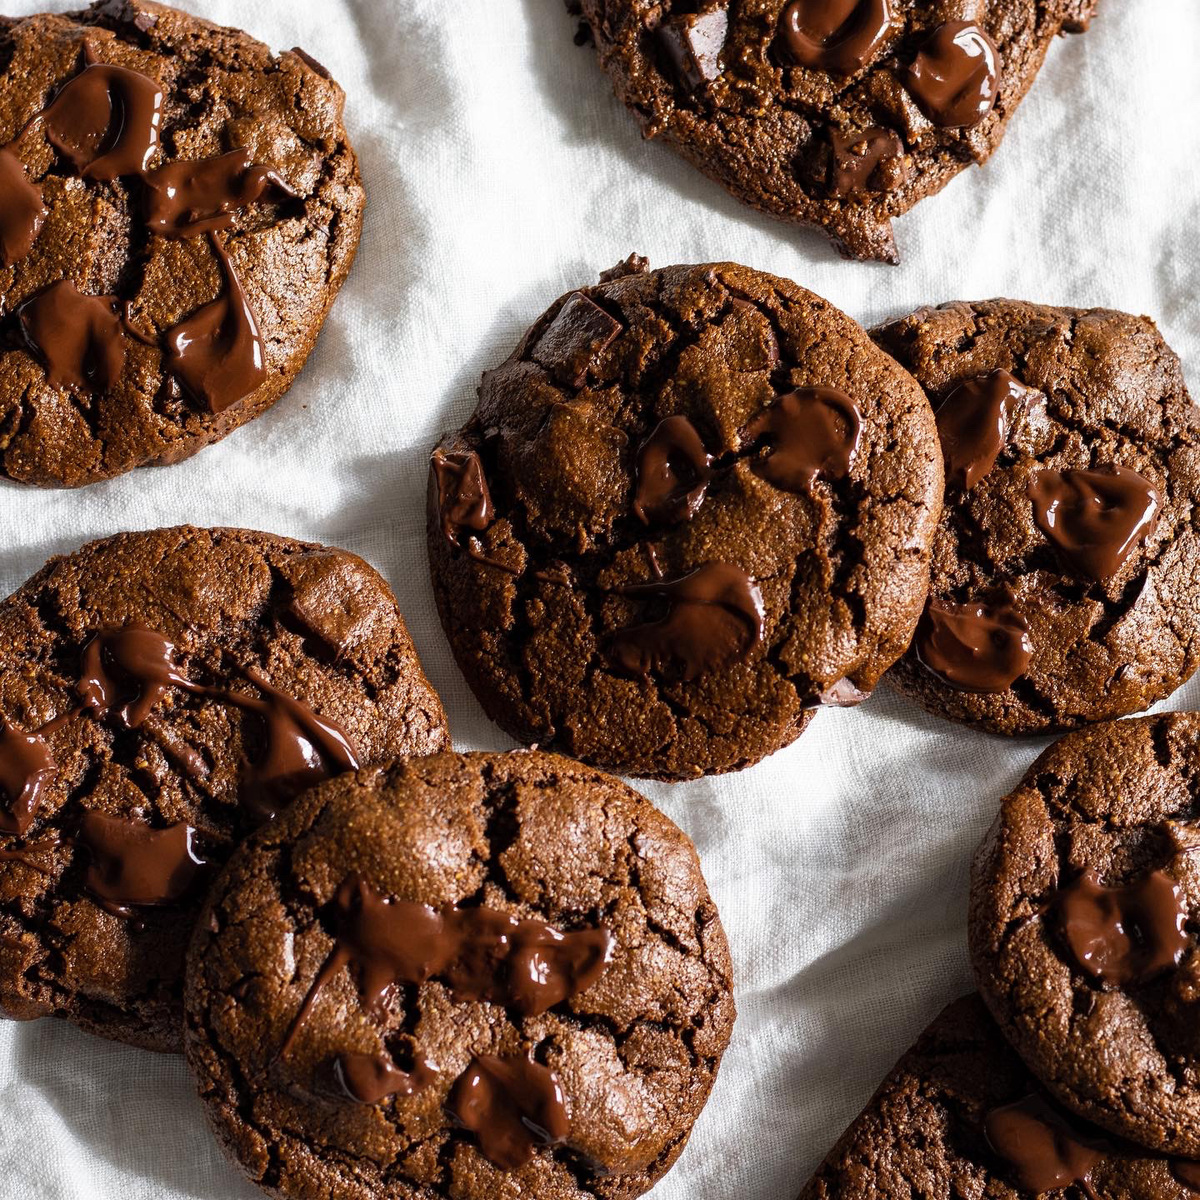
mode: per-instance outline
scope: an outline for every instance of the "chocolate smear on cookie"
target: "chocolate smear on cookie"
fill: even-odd
[[[1013,427],[1034,396],[1040,396],[1007,371],[1000,369],[987,374],[965,380],[952,389],[937,409],[936,420],[944,458],[947,484],[962,491],[968,491],[991,471],[1008,440]]]
[[[862,415],[854,401],[838,389],[826,387],[800,388],[781,396],[748,426],[747,439],[764,443],[765,452],[752,460],[752,471],[778,488],[791,492],[810,493],[817,478],[840,479],[848,474],[858,450],[862,427]]]
[[[438,505],[442,531],[448,542],[457,547],[464,529],[482,533],[494,520],[494,508],[480,456],[473,450],[446,451],[439,448],[432,454],[431,463],[438,489]]]
[[[984,1120],[985,1135],[992,1149],[1010,1165],[1019,1184],[1033,1193],[1038,1194],[1079,1185],[1089,1196],[1093,1195],[1089,1182],[1090,1173],[1104,1156],[1104,1150],[1088,1143],[1066,1118],[1040,1094],[1035,1093],[1016,1102],[990,1110]]]
[[[437,1072],[425,1062],[418,1062],[411,1072],[401,1070],[388,1054],[342,1053],[334,1062],[334,1077],[341,1090],[350,1099],[363,1105],[374,1106],[393,1096],[411,1097],[428,1087],[436,1078]]]
[[[891,28],[892,14],[889,0],[793,0],[784,8],[780,21],[779,31],[786,57],[796,65],[843,75],[862,69],[874,58]]]
[[[32,824],[45,789],[56,774],[57,766],[42,732],[26,733],[0,720],[0,833],[23,834]]]
[[[9,149],[0,149],[0,266],[9,267],[24,257],[33,246],[48,211],[43,204],[41,188],[29,180],[24,163]]]
[[[644,524],[680,524],[695,515],[703,501],[713,474],[712,457],[707,451],[696,427],[685,415],[675,415],[660,421],[638,450],[633,511]]]
[[[915,644],[917,656],[924,667],[946,683],[960,690],[983,693],[1005,692],[1027,669],[1033,652],[1028,623],[1014,608],[1011,599],[993,603],[930,600],[919,626]]]
[[[41,291],[20,306],[17,315],[27,345],[44,363],[48,382],[55,386],[94,386],[107,389],[118,380],[124,368],[127,346],[123,320],[116,310],[116,297],[84,295],[71,280],[62,280]]]

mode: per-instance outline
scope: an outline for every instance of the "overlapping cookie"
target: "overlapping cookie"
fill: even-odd
[[[182,528],[110,537],[50,563],[0,606],[0,1012],[12,1018],[61,1015],[94,1032],[164,1051],[179,1047],[184,949],[207,885],[240,837],[276,816],[299,791],[324,778],[397,753],[433,753],[449,744],[441,704],[424,676],[392,594],[375,570],[348,552],[252,532]]]
[[[1097,0],[988,0],[966,5],[948,0],[757,0],[749,5],[721,0],[663,4],[658,0],[577,0],[604,68],[648,137],[661,139],[744,202],[781,218],[823,227],[849,257],[898,261],[890,220],[941,188],[962,170],[991,156],[1057,34],[1086,28]]]
[[[924,385],[936,409],[946,468],[947,496],[933,555],[931,596],[912,648],[888,676],[932,712],[1003,734],[1049,732],[1141,711],[1183,684],[1200,663],[1200,592],[1193,586],[1200,545],[1193,514],[1200,500],[1200,416],[1187,391],[1179,362],[1150,319],[1101,309],[1069,309],[1005,300],[925,308],[874,331],[874,337]]]
[[[485,374],[475,416],[434,451],[429,492],[429,552],[439,612],[458,662],[489,715],[513,735],[625,773],[673,780],[745,767],[794,740],[819,706],[861,702],[908,643],[926,597],[929,553],[944,486],[933,415],[919,386],[840,311],[792,283],[730,263],[649,270],[633,259],[596,285],[568,293],[539,318],[504,365]]]
[[[554,755],[441,754],[368,769],[322,784],[239,849],[212,890],[188,956],[187,1052],[217,1136],[253,1179],[273,1196],[369,1200],[536,1198],[540,1200],[623,1200],[643,1194],[677,1160],[714,1081],[734,1020],[729,952],[693,847],[684,834],[627,785]]]
[[[301,368],[353,260],[361,226],[363,187],[342,123],[343,93],[318,64],[298,49],[275,57],[258,41],[148,0],[97,0],[87,12],[3,20],[0,83],[0,291],[5,317],[0,349],[0,475],[42,486],[78,486],[148,464],[178,462],[260,414],[281,396]]]

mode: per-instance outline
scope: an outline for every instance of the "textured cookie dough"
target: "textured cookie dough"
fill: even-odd
[[[186,1049],[217,1136],[260,1186],[278,1197],[338,1196],[339,1200],[485,1199],[521,1195],[547,1200],[620,1199],[645,1192],[677,1159],[712,1085],[734,1021],[729,949],[692,845],[682,832],[627,785],[554,755],[442,754],[345,775],[310,791],[277,823],[241,846],[214,887],[189,952]],[[407,917],[371,947],[362,929],[339,926],[340,894],[349,877],[384,917],[399,904],[469,914],[485,910],[552,925],[569,939],[604,932],[611,938],[607,965],[584,986],[539,1012],[517,1005],[520,973],[484,970],[490,999],[462,995],[453,967],[405,980]],[[506,1170],[487,1156],[475,1134],[447,1114],[473,1061],[491,1054],[555,1075],[570,1120],[559,1145],[530,1145],[524,1163]],[[338,1073],[349,1055],[384,1062],[395,1094],[355,1102]],[[492,961],[476,949],[469,970]]]
[[[178,462],[267,410],[287,389],[304,363],[353,259],[361,227],[363,194],[357,163],[342,124],[344,93],[313,60],[298,50],[275,55],[253,38],[146,0],[102,0],[83,13],[42,15],[0,22],[0,132],[12,177],[0,175],[0,195],[26,194],[29,183],[40,189],[44,218],[28,252],[0,267],[0,288],[7,335],[0,344],[0,474],[21,483],[76,487],[145,465]],[[152,136],[148,116],[124,107],[118,87],[102,149],[116,134],[119,122],[156,142],[144,165],[150,176],[164,164],[210,159],[240,149],[280,181],[263,183],[244,171],[229,177],[230,211],[217,221],[235,282],[207,234],[211,221],[187,236],[166,236],[151,224],[155,194],[139,164],[121,163],[118,177],[78,167],[52,143],[46,122],[35,117],[84,71],[89,57],[148,75],[161,89],[160,123]],[[89,331],[83,343],[63,350],[76,371],[48,370],[16,310],[65,279],[89,302],[67,295],[49,325]],[[215,328],[223,367],[200,371],[174,370],[167,351],[173,329],[222,297],[232,302]],[[258,326],[261,370],[254,371],[254,350],[241,315],[236,279]],[[252,376],[248,394],[219,375],[236,355]]]
[[[1022,394],[1014,405],[994,464],[964,490],[962,474],[948,471],[946,504],[934,548],[931,589],[933,605],[985,604],[1007,606],[1016,626],[992,632],[1011,641],[1010,686],[1002,673],[992,681],[1000,690],[983,692],[927,670],[920,658],[930,619],[923,621],[914,645],[888,677],[931,712],[1002,734],[1044,733],[1137,712],[1169,694],[1194,672],[1200,659],[1200,546],[1194,519],[1200,494],[1200,417],[1187,392],[1179,362],[1150,319],[1102,309],[1064,309],[1003,299],[926,308],[874,330],[875,339],[913,373],[929,394],[941,426],[964,394],[957,385],[1009,371]],[[1098,580],[1063,555],[1037,521],[1030,487],[1041,470],[1108,469],[1113,465],[1138,472],[1156,491],[1159,504],[1151,532],[1137,539],[1119,570]],[[1016,645],[1024,626],[1025,655]]]
[[[1200,719],[1194,714],[1169,714],[1096,726],[1065,737],[1037,760],[1018,789],[1004,800],[999,816],[976,854],[971,877],[970,952],[981,991],[1004,1032],[1048,1090],[1076,1113],[1119,1135],[1164,1152],[1200,1158],[1200,1042],[1197,1037],[1200,958],[1195,945],[1196,914],[1200,909],[1200,829],[1195,800],[1200,769]]]
[[[439,613],[459,664],[488,714],[512,735],[624,773],[674,780],[746,767],[798,737],[818,705],[860,702],[908,643],[927,591],[929,548],[941,506],[942,471],[932,414],[921,389],[844,314],[793,283],[730,263],[649,270],[633,258],[594,285],[559,298],[533,326],[505,364],[485,374],[475,415],[434,452],[429,495],[429,551]]]
[[[990,1200],[1025,1200],[1040,1193],[1107,1200],[1181,1200],[1194,1192],[1176,1176],[1196,1164],[1176,1163],[1135,1148],[1115,1146],[1093,1127],[1072,1120],[1047,1102],[1040,1088],[1005,1042],[977,994],[951,1003],[893,1068],[861,1115],[853,1122],[801,1193],[800,1200],[953,1200],[966,1196],[985,1196]]]
[[[848,257],[898,262],[890,221],[942,187],[967,166],[985,161],[1002,139],[1007,123],[1039,71],[1048,47],[1058,33],[1084,29],[1097,0],[986,0],[969,6],[950,0],[757,0],[736,4],[723,0],[663,4],[658,0],[567,0],[582,13],[617,95],[636,116],[646,137],[662,140],[745,203],[790,221],[823,227]]]
[[[210,871],[194,868],[193,857],[216,866],[248,831],[301,787],[346,766],[314,723],[316,717],[339,728],[360,765],[402,753],[433,753],[449,745],[441,704],[424,676],[393,596],[378,573],[351,553],[260,533],[187,527],[113,537],[52,561],[0,606],[0,1011],[13,1018],[61,1015],[92,1032],[160,1050],[179,1049],[183,955]],[[141,655],[138,641],[120,649],[111,634],[125,626],[164,636],[175,648],[157,662]],[[166,669],[185,684],[157,682]],[[174,852],[181,875],[168,870]]]

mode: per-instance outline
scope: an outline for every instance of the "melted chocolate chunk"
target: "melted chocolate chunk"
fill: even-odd
[[[1028,622],[1017,613],[1010,602],[991,604],[971,602],[961,604],[930,600],[917,633],[916,650],[919,660],[925,668],[952,687],[977,693],[997,693],[1005,691],[1026,672],[1033,653]]]
[[[58,387],[80,386],[109,388],[120,378],[124,368],[127,346],[122,319],[115,310],[116,298],[83,295],[71,280],[62,280],[35,295],[18,308],[17,313],[26,343],[44,364],[48,381]]]
[[[518,1170],[532,1158],[535,1148],[563,1144],[569,1135],[570,1123],[563,1093],[556,1076],[547,1068],[522,1057],[477,1056],[455,1085],[449,1100],[449,1111],[464,1128],[475,1134],[483,1154],[490,1162],[504,1170]]]
[[[1007,441],[1013,426],[1028,404],[1032,391],[1006,370],[995,370],[989,374],[965,380],[951,391],[937,410],[936,421],[944,458],[947,484],[964,491],[969,490],[990,472]]]
[[[438,489],[438,500],[442,531],[448,542],[458,547],[463,530],[482,532],[487,529],[494,519],[494,510],[481,460],[475,451],[458,451],[446,452],[439,449],[432,455],[432,465]]]
[[[258,388],[266,378],[263,347],[255,316],[246,299],[234,266],[223,244],[215,234],[209,234],[212,246],[221,266],[225,282],[224,290],[216,299],[203,306],[166,333],[166,368],[178,377],[187,390],[216,414],[223,412]]]
[[[48,745],[40,733],[25,733],[0,721],[0,829],[0,833],[24,834],[33,823],[44,791],[56,773],[57,767]]]
[[[223,155],[201,160],[172,162],[147,173],[144,177],[147,225],[153,231],[167,237],[180,238],[225,229],[233,222],[235,212],[257,201],[271,188],[286,197],[293,198],[298,194],[271,168],[253,163],[249,150],[238,149]]]
[[[743,658],[762,640],[764,617],[762,594],[756,582],[744,571],[727,563],[709,562],[681,578],[625,586],[616,590],[623,596],[665,600],[669,609],[660,620],[616,631],[611,641],[610,656],[614,664],[628,673],[645,676],[652,672],[677,673],[687,682]]]
[[[1017,1102],[994,1109],[987,1114],[984,1121],[985,1135],[994,1152],[1007,1162],[1020,1186],[1035,1194],[1081,1185],[1086,1186],[1091,1172],[1104,1155],[1103,1149],[1089,1144],[1067,1119],[1040,1094],[1033,1094]]]
[[[181,822],[164,829],[154,829],[141,820],[111,817],[97,812],[87,812],[80,822],[79,841],[92,857],[84,880],[88,891],[124,916],[133,907],[173,905],[184,899],[195,887],[206,864],[195,848],[195,829]]]
[[[712,477],[712,461],[696,428],[686,416],[676,415],[662,420],[640,447],[638,453],[633,511],[644,524],[679,524],[693,517],[701,505]]]
[[[140,626],[122,628],[107,628],[94,635],[84,648],[82,676],[76,690],[86,708],[101,716],[114,714],[130,729],[139,727],[172,686],[191,691],[200,690],[175,667],[175,645],[157,632]]]
[[[232,691],[220,694],[220,698],[259,715],[265,723],[266,747],[261,756],[247,765],[241,786],[242,801],[253,818],[260,823],[271,820],[301,792],[334,775],[360,768],[359,754],[346,731],[334,721],[320,716],[310,707],[294,697],[275,688],[257,671],[248,668],[246,675],[263,694],[261,700]]]
[[[1194,1192],[1200,1192],[1200,1162],[1183,1159],[1172,1159],[1170,1163],[1170,1171],[1175,1180],[1188,1189]]]
[[[159,142],[163,91],[158,81],[129,68],[92,62],[60,90],[43,114],[46,133],[53,146],[70,160],[81,177],[106,182],[121,176],[144,172]]]
[[[747,430],[747,438],[766,443],[766,453],[751,462],[754,472],[778,488],[791,492],[810,493],[817,478],[840,479],[847,475],[857,453],[862,427],[861,413],[850,397],[836,388],[801,388],[782,396],[751,423]]]
[[[1102,885],[1094,871],[1088,871],[1058,891],[1054,903],[1062,934],[1079,967],[1100,981],[1119,985],[1141,983],[1179,964],[1191,941],[1184,928],[1188,913],[1181,887],[1159,869],[1128,885],[1112,887]]]
[[[418,1062],[411,1073],[399,1069],[386,1053],[375,1054],[342,1054],[335,1060],[334,1073],[337,1083],[348,1098],[363,1105],[374,1106],[393,1096],[411,1096],[427,1088],[436,1078],[437,1072],[425,1062]]]
[[[342,883],[333,901],[336,946],[319,971],[286,1038],[281,1055],[291,1047],[325,985],[347,966],[354,974],[363,1008],[380,1017],[398,985],[418,985],[443,976],[459,1000],[485,999],[514,1008],[525,1016],[536,1016],[590,988],[604,972],[616,947],[612,935],[604,928],[563,933],[540,921],[524,920],[487,908],[458,909],[450,906],[439,911],[422,904],[384,898],[361,876],[353,875]]]
[[[658,26],[658,35],[674,73],[683,86],[694,91],[718,77],[721,72],[720,56],[728,33],[728,14],[723,7],[704,13],[687,13],[667,18]]]
[[[23,258],[30,250],[40,231],[47,212],[42,200],[41,188],[29,180],[24,164],[8,149],[0,149],[0,266],[10,267]]]
[[[589,371],[597,359],[621,333],[623,326],[582,292],[575,292],[569,297],[547,329],[542,334],[532,351],[533,359],[548,370],[557,382],[579,389],[586,383]]]
[[[852,196],[868,191],[886,191],[902,183],[907,176],[907,163],[904,156],[904,146],[896,131],[877,127],[845,134],[835,130],[831,131],[832,162],[829,183],[832,194],[841,197]]]
[[[938,27],[920,50],[907,75],[907,86],[924,115],[938,127],[947,129],[970,128],[980,123],[991,111],[997,99],[999,75],[997,47],[987,33],[975,23],[963,21],[949,21]]]
[[[1040,470],[1033,475],[1027,487],[1036,523],[1066,561],[1081,574],[1102,581],[1118,573],[1135,549],[1153,535],[1162,505],[1158,489],[1140,473],[1122,466],[1112,465],[1096,470]]]
[[[875,57],[889,32],[892,16],[889,0],[793,0],[784,8],[780,22],[780,37],[787,57],[797,65],[843,75],[862,69]]]

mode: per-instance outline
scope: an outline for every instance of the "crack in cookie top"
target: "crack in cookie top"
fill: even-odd
[[[1027,91],[1057,33],[1082,29],[1096,0],[988,0],[964,7],[937,0],[759,0],[751,5],[712,0],[683,4],[644,0],[582,0],[579,6],[615,88],[651,138],[660,138],[749,205],[787,219],[823,227],[847,255],[898,262],[890,222],[971,163],[982,163],[1000,142],[1008,119]]]
[[[910,635],[924,597],[926,557],[942,478],[932,414],[914,382],[871,346],[851,319],[792,284],[730,263],[650,271],[633,259],[596,286],[570,292],[535,324],[506,364],[485,375],[476,416],[436,448],[431,460],[429,545],[439,610],[460,664],[491,716],[517,736],[631,773],[681,777],[747,765],[796,737],[814,707],[863,701]]]
[[[19,431],[0,459],[0,470],[21,481],[60,486],[90,482],[150,461],[174,462],[252,418],[281,394],[304,359],[353,255],[361,203],[356,164],[340,127],[341,92],[297,55],[277,59],[249,38],[141,0],[102,0],[82,15],[29,17],[11,27],[12,55],[0,84],[19,125],[0,154],[0,281],[9,317],[0,362],[0,391],[10,392],[9,415],[0,419]],[[43,366],[43,385],[26,370],[24,355]]]

